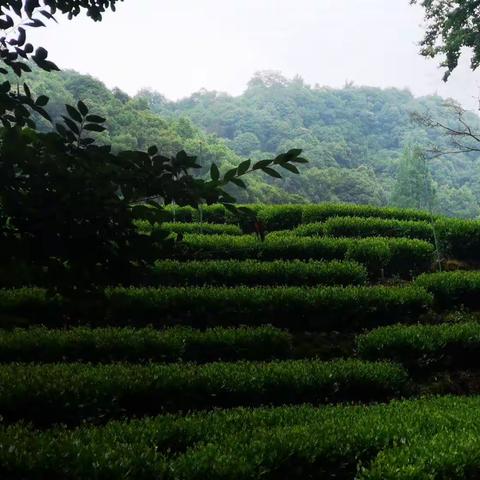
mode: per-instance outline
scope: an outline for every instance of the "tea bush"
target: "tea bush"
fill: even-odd
[[[361,285],[367,282],[368,276],[366,268],[358,263],[351,261],[303,261],[297,260],[287,261],[277,260],[269,262],[265,261],[249,260],[239,261],[233,260],[191,261],[183,262],[171,260],[157,261],[151,273],[151,283],[162,285],[222,285],[226,286],[245,285],[253,286],[258,285],[303,285],[308,286],[321,285]]]
[[[30,329],[16,329],[12,331],[0,331],[0,362],[61,362],[84,361],[97,362],[130,361],[136,362],[143,361],[175,362],[180,360],[197,362],[245,360],[267,360],[287,357],[291,351],[291,337],[287,332],[269,327],[228,329],[216,328],[201,331],[183,327],[172,328],[160,331],[152,328],[135,329],[131,328],[102,328],[78,327],[67,330],[54,330],[43,327],[35,327]]]
[[[94,366],[86,364],[48,364],[44,365],[12,364],[0,366],[0,413],[5,422],[30,421],[43,426],[59,422],[72,424],[115,417],[150,415],[166,411],[199,410],[216,407],[251,406],[270,404],[297,404],[306,402],[319,403],[349,400],[378,400],[388,398],[405,390],[408,376],[403,368],[389,363],[372,363],[355,360],[343,360],[324,362],[313,360],[261,363],[246,362],[232,363],[211,363],[203,365],[179,364],[165,365],[153,364],[144,366],[123,364]]]

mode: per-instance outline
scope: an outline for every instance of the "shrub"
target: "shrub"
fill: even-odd
[[[156,288],[117,288],[109,291],[109,311],[107,323],[127,322],[140,323],[152,321],[157,322],[183,322],[201,326],[210,325],[260,325],[269,323],[296,330],[314,330],[347,329],[363,327],[368,324],[389,323],[410,317],[414,318],[424,311],[432,302],[431,296],[424,289],[411,287],[340,287],[306,288],[297,287],[257,288],[240,287],[236,288],[196,287],[178,288],[174,287]]]
[[[474,478],[478,468],[478,443],[480,423],[477,413],[480,406],[478,397],[442,397],[418,399],[366,406],[327,406],[320,408],[305,406],[248,409],[244,408],[195,413],[185,416],[164,416],[128,421],[113,421],[104,426],[87,425],[74,429],[57,428],[44,431],[37,431],[22,425],[0,427],[0,470],[3,479],[26,478],[37,480],[47,478],[84,480],[97,479],[182,480],[219,479],[244,480],[262,477],[271,480],[282,478],[351,478],[373,479]]]
[[[136,224],[140,231],[146,233],[150,233],[155,230],[165,231],[177,234],[194,234],[221,235],[219,234],[228,235],[243,235],[239,226],[224,224],[202,223],[204,224],[196,223],[176,223],[166,222],[159,225],[158,224],[154,225],[146,221],[137,221]]]
[[[173,362],[181,360],[200,362],[224,360],[269,360],[275,358],[283,358],[289,355],[291,348],[291,339],[289,334],[271,327],[227,329],[217,328],[201,331],[183,327],[159,331],[152,328],[135,329],[129,328],[93,328],[79,327],[66,330],[52,330],[42,327],[0,332],[0,362],[62,362],[83,361],[100,362],[123,361],[151,361]]]
[[[198,261],[182,262],[171,260],[157,261],[152,271],[151,282],[163,285],[222,285],[226,286],[245,285],[299,285],[312,286],[321,284],[326,285],[359,285],[367,283],[367,272],[365,267],[355,262],[337,261],[326,262],[320,261],[303,261],[297,260],[287,261],[277,260],[272,262],[252,260],[238,261],[234,260]]]
[[[393,267],[388,270],[394,273],[404,274],[413,271],[420,272],[430,268],[433,258],[434,246],[421,240],[370,238],[361,239],[298,237],[291,235],[275,235],[267,236],[266,242],[260,242],[253,236],[240,236],[236,237],[228,236],[188,235],[177,249],[175,256],[180,259],[195,259],[199,260],[214,259],[221,260],[230,259],[289,260],[294,259],[307,260],[311,259],[320,260],[353,260],[366,265],[372,274],[378,274],[382,268],[387,268],[391,262]],[[395,272],[396,267],[399,271]]]
[[[421,220],[428,221],[432,218],[429,212],[407,209],[388,207],[378,207],[367,205],[328,203],[314,205],[305,205],[303,211],[303,216],[302,223],[309,224],[307,223],[323,222],[332,217],[375,217],[387,219],[408,220],[412,220],[417,221]]]
[[[194,213],[196,209],[190,206],[183,206],[183,207],[175,205],[169,205],[165,208],[166,220],[173,222],[192,222]]]
[[[198,366],[181,364],[165,365],[101,365],[67,364],[33,365],[16,364],[0,366],[0,412],[5,422],[22,420],[31,421],[39,425],[45,425],[58,422],[73,424],[92,419],[129,415],[149,415],[164,411],[176,411],[211,408],[216,406],[229,407],[237,405],[288,404],[365,399],[384,399],[405,389],[408,375],[401,367],[386,363],[371,363],[354,360],[343,360],[324,362],[303,360],[265,363],[214,363]]]
[[[418,273],[431,270],[434,256],[435,249],[432,244],[421,240],[399,238],[390,240],[388,244],[391,252],[391,259],[384,270],[387,275],[393,275],[397,274],[403,277],[410,277]]]
[[[385,237],[408,238],[424,240],[431,242],[434,241],[432,225],[425,221],[404,221],[371,217],[333,217],[328,219],[323,223],[318,223],[302,225],[294,231],[297,235],[307,236],[310,235],[322,235],[340,237],[356,237],[360,238],[369,237]]]
[[[223,224],[227,222],[227,211],[223,205],[219,204],[212,205],[203,205],[193,212],[192,218],[193,222],[204,222],[216,224]]]
[[[267,231],[286,230],[292,229],[301,224],[303,212],[303,205],[265,205],[258,211],[257,216],[259,220],[263,223]]]
[[[435,223],[442,253],[450,257],[460,260],[480,260],[480,221],[472,220],[450,219],[441,219]]]
[[[453,272],[443,272],[420,275],[416,280],[416,285],[426,289],[433,294],[434,298],[435,306],[440,309],[445,309],[454,307],[459,305],[463,305],[469,308],[476,308],[480,307],[480,272],[476,271],[455,271]]]
[[[318,411],[312,411],[310,421],[280,421],[278,425],[272,425],[228,435],[216,441],[206,441],[189,450],[172,462],[172,468],[181,479],[198,480],[207,477],[211,480],[229,479],[242,480],[262,477],[271,480],[281,478],[334,478],[393,479],[474,478],[480,464],[478,453],[479,422],[476,417],[474,404],[478,409],[478,401],[467,401],[463,399],[444,398],[433,400],[420,400],[409,402],[394,402],[389,405],[371,407],[340,409],[323,409],[323,415],[319,415]],[[455,442],[456,434],[470,442],[462,440],[458,451]],[[388,458],[396,460],[392,469]],[[437,444],[440,448],[437,453],[432,450]]]
[[[358,337],[357,341],[360,357],[368,359],[388,359],[412,366],[438,364],[449,367],[454,366],[475,367],[480,364],[480,324],[472,322],[459,324],[423,325],[398,325],[379,328]]]

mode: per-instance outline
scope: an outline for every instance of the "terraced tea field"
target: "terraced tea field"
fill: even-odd
[[[268,233],[264,243],[255,237],[248,222],[237,219],[220,206],[204,207],[201,212],[186,208],[169,209],[170,221],[157,227],[138,221],[143,232],[161,229],[181,236],[168,258],[159,259],[143,284],[112,286],[106,292],[106,305],[91,310],[88,318],[77,317],[63,298],[48,296],[40,284],[0,289],[0,475],[2,479],[137,479],[142,480],[365,479],[471,479],[480,477],[480,222],[430,217],[426,212],[362,206],[326,205],[252,206]]]

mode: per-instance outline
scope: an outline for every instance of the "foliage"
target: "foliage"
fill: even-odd
[[[392,204],[399,207],[421,209],[432,211],[434,204],[434,191],[431,177],[427,163],[427,159],[423,150],[416,146],[410,146],[405,148],[400,162],[392,197]]]
[[[293,479],[296,472],[329,475],[339,471],[349,479],[356,475],[363,479],[408,478],[444,478],[459,479],[470,478],[464,472],[478,471],[478,397],[451,396],[400,401],[368,406],[339,406],[316,408],[312,406],[295,406],[275,408],[245,408],[196,413],[186,416],[163,416],[132,421],[113,421],[104,426],[85,426],[75,429],[56,428],[39,432],[22,424],[0,428],[0,463],[4,477],[20,476],[33,479],[62,477],[67,479],[86,480],[93,476],[123,480],[134,477],[140,480],[167,479],[197,480],[202,478],[244,480],[261,476],[270,480],[286,474]]]
[[[416,125],[411,122],[411,112],[429,113],[444,124],[451,125],[451,110],[440,97],[414,98],[409,92],[392,89],[386,90],[349,86],[339,90],[315,87],[288,80],[279,87],[274,84],[275,78],[267,82],[270,86],[251,86],[244,95],[237,97],[211,92],[202,92],[176,103],[158,99],[159,93],[142,91],[135,97],[119,97],[97,80],[69,71],[46,75],[34,69],[27,77],[32,92],[46,92],[51,99],[46,109],[55,120],[62,119],[63,103],[71,103],[78,97],[84,98],[92,110],[107,118],[107,131],[98,135],[102,143],[112,144],[114,151],[128,149],[145,149],[152,144],[157,144],[161,152],[170,157],[183,147],[190,155],[197,156],[201,175],[207,174],[209,163],[216,162],[222,171],[236,166],[246,157],[257,159],[274,156],[280,151],[302,146],[309,161],[298,178],[287,173],[284,179],[272,183],[268,177],[257,176],[247,179],[248,190],[235,195],[242,202],[260,202],[280,204],[306,202],[344,202],[380,205],[390,204],[404,149],[414,143],[427,150],[433,143],[446,151],[451,151],[450,141],[441,132],[424,125]],[[475,151],[429,160],[438,200],[439,212],[466,217],[477,216],[480,203],[479,183]],[[249,141],[237,149],[236,137],[244,138],[244,133],[256,135],[261,147],[247,151]],[[465,113],[465,119],[476,132],[480,124],[476,115]]]
[[[477,39],[479,25],[478,14],[478,2],[474,0],[411,0],[411,3],[420,4],[425,11],[425,19],[427,26],[425,36],[421,44],[422,48],[421,52],[423,56],[434,58],[441,57],[441,66],[445,68],[444,80],[446,81],[457,66],[463,50],[467,48],[472,52],[471,65],[472,70],[476,70],[480,64],[480,46]]]
[[[0,332],[0,362],[67,362],[78,361],[97,362],[130,361],[137,363],[152,361],[167,362],[190,361],[201,362],[247,360],[265,360],[288,357],[291,347],[291,337],[288,333],[269,327],[228,329],[216,328],[201,331],[183,327],[172,328],[161,331],[150,328],[137,329],[129,328],[97,328],[77,327],[67,330],[51,330],[44,327],[35,327],[28,329],[18,329]]]
[[[306,201],[315,203],[327,201],[371,204],[379,206],[391,203],[404,149],[414,145],[426,150],[433,144],[445,151],[450,151],[450,141],[441,131],[411,122],[412,113],[428,113],[446,125],[451,125],[451,111],[442,98],[435,96],[416,98],[406,90],[359,87],[349,84],[340,89],[308,85],[298,79],[288,79],[276,73],[264,72],[257,75],[242,95],[234,97],[218,92],[201,91],[177,102],[150,102],[152,110],[164,118],[174,120],[188,116],[195,125],[221,138],[239,154],[257,158],[296,146],[302,148],[310,162],[299,177],[288,177],[276,184],[291,195],[298,194]],[[462,216],[474,215],[480,204],[480,196],[477,163],[478,152],[466,152],[429,159],[430,169],[438,196],[438,212],[445,213],[457,212]],[[285,198],[281,199],[265,191],[257,193],[257,186],[252,187],[258,200],[270,203],[286,203]],[[480,131],[479,117],[467,112],[464,118],[475,132]],[[244,142],[245,134],[254,135],[260,143]],[[138,96],[149,100],[151,93],[143,92]],[[468,207],[470,195],[474,198],[474,208]],[[250,145],[256,149],[247,151]]]
[[[406,220],[418,221],[430,219],[430,214],[425,211],[410,209],[406,209],[391,207],[385,207],[381,208],[367,205],[355,205],[343,204],[326,203],[317,205],[306,205],[304,208],[303,219],[303,223],[322,222],[332,217],[367,217],[387,219]]]
[[[176,246],[175,258],[184,260],[189,259],[205,260],[209,259],[226,260],[230,259],[289,260],[299,259],[304,260],[352,260],[364,264],[373,276],[379,276],[382,268],[388,268],[396,274],[409,276],[411,272],[419,272],[431,269],[434,250],[433,245],[424,241],[400,238],[382,238],[378,237],[358,239],[349,238],[311,237],[300,237],[282,232],[276,232],[266,237],[266,242],[258,242],[253,236],[197,235],[186,235],[183,241]]]
[[[183,262],[168,260],[155,262],[152,274],[151,284],[168,285],[188,285],[192,286],[213,285],[227,286],[244,285],[249,286],[272,285],[304,285],[308,286],[321,285],[361,285],[367,282],[368,276],[365,267],[355,262],[339,261],[324,262],[320,261],[310,261],[306,262],[298,260],[289,261],[279,260],[270,262],[266,261],[248,260],[241,261],[231,260],[196,261]]]
[[[240,177],[258,171],[281,179],[276,167],[299,174],[296,164],[307,163],[300,155],[301,151],[293,149],[272,159],[253,162],[247,160],[223,172],[212,162],[209,179],[194,178],[191,171],[200,167],[195,156],[187,155],[183,150],[172,156],[162,155],[156,146],[150,146],[146,152],[130,150],[116,153],[108,146],[97,146],[90,133],[104,133],[106,118],[92,113],[83,101],[66,105],[66,115],[62,115],[62,123],[56,123],[56,132],[42,133],[36,131],[30,110],[50,119],[44,108],[50,99],[44,95],[34,99],[31,88],[23,84],[22,92],[12,90],[10,82],[6,79],[0,92],[0,114],[4,129],[0,133],[0,204],[2,211],[0,237],[3,255],[0,262],[23,263],[43,271],[44,280],[54,291],[60,289],[71,297],[88,294],[107,284],[133,278],[162,253],[162,248],[168,247],[167,233],[158,230],[147,236],[138,232],[133,223],[134,218],[163,221],[163,205],[173,202],[196,207],[200,204],[219,202],[233,210],[234,197],[224,189],[229,184],[245,189],[246,185]],[[71,18],[85,10],[94,20],[101,20],[104,11],[115,6],[116,0],[104,0],[100,2],[38,0],[8,1],[0,10],[0,28],[6,33],[0,40],[0,56],[7,69],[1,69],[1,75],[7,75],[10,69],[19,77],[30,70],[29,59],[46,72],[59,69],[47,59],[48,52],[40,47],[35,52],[32,45],[26,43],[26,27],[44,27],[41,17],[53,20],[57,9]]]
[[[453,219],[440,219],[435,222],[435,227],[437,231],[441,249],[443,255],[461,260],[477,261],[480,257],[480,221]]]
[[[355,360],[342,360],[327,362],[312,360],[262,363],[245,362],[229,363],[212,363],[203,365],[181,364],[164,365],[154,364],[144,366],[134,365],[101,365],[95,366],[78,364],[50,365],[0,365],[0,376],[3,393],[0,399],[0,410],[5,421],[10,422],[21,418],[30,420],[40,425],[59,422],[75,424],[89,418],[123,416],[125,408],[129,408],[129,414],[144,415],[166,411],[198,410],[220,406],[241,406],[290,404],[361,399],[382,399],[406,388],[407,374],[401,367],[385,363],[372,363]]]
[[[160,224],[153,224],[147,221],[136,221],[135,224],[140,231],[146,233],[154,233],[158,231],[162,231],[175,234],[205,234],[209,234],[213,235],[217,234],[230,235],[242,235],[241,229],[235,225],[204,223],[186,223],[164,222]]]
[[[127,325],[142,326],[153,324],[160,328],[172,324],[190,324],[198,327],[213,326],[262,325],[271,324],[297,330],[313,330],[324,331],[332,329],[365,327],[369,323],[389,323],[406,318],[414,318],[432,305],[432,296],[419,286],[392,287],[374,286],[339,286],[303,288],[299,287],[208,287],[112,288],[107,290],[107,312],[92,313],[89,320],[98,325],[123,326]],[[44,324],[50,326],[60,325],[59,314],[68,314],[68,307],[63,301],[46,298],[45,291],[38,289],[0,290],[0,312],[9,314],[7,326],[14,324],[15,319],[25,325]],[[67,315],[63,321],[71,324]],[[40,313],[50,311],[49,317]]]
[[[393,220],[371,217],[331,217],[323,223],[318,222],[299,226],[292,232],[296,235],[301,236],[320,236],[324,235],[338,237],[372,237],[376,236],[385,237],[394,237],[413,238],[420,239],[432,242],[433,238],[432,226],[428,223],[424,221]]]
[[[476,322],[461,323],[434,325],[398,325],[379,328],[357,337],[357,348],[361,358],[372,360],[386,359],[404,364],[408,366],[436,367],[449,368],[455,367],[474,368],[478,365],[478,360],[480,348],[480,325]]]
[[[442,272],[430,274],[424,274],[418,277],[415,283],[420,287],[424,288],[433,294],[435,305],[440,309],[450,308],[462,305],[471,308],[477,308],[480,304],[480,272],[476,271],[456,271],[452,272]]]

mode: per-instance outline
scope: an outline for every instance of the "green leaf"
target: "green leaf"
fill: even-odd
[[[301,155],[302,151],[302,149],[290,149],[286,154],[286,156],[290,158],[293,157],[297,157]]]
[[[79,136],[80,132],[78,125],[68,117],[64,116],[62,116],[66,124],[71,131]]]
[[[237,176],[237,168],[235,168],[226,172],[226,173],[224,176],[223,181],[226,183],[230,182],[234,178]]]
[[[281,167],[295,174],[300,174],[300,173],[297,167],[294,165],[287,163],[283,163],[285,164],[280,164]]]
[[[80,113],[84,116],[85,116],[88,114],[89,110],[85,103],[82,101],[78,101],[77,106]],[[87,119],[88,121],[88,118]]]
[[[262,169],[266,167],[267,167],[273,163],[273,160],[262,160],[255,163],[252,168],[253,170]]]
[[[148,151],[147,151],[150,156],[153,156],[158,154],[158,148],[156,146],[152,146],[148,148]],[[88,121],[88,116],[87,119]]]
[[[68,113],[71,118],[77,122],[80,123],[84,120],[83,119],[81,115],[76,108],[70,105],[66,104],[65,106]]]
[[[92,123],[88,123],[90,124],[86,124],[83,128],[88,131],[101,132],[105,131],[107,129],[103,126],[98,124]]]
[[[103,123],[107,120],[105,118],[97,115],[88,115],[85,119],[89,122],[96,123]]]
[[[243,189],[246,189],[247,187],[244,181],[238,178],[234,178],[230,181],[239,187]]]
[[[35,104],[40,107],[46,106],[47,105],[49,101],[49,97],[48,97],[44,95],[40,95],[36,100]]]
[[[310,162],[306,159],[301,157],[297,157],[297,158],[291,160],[292,163],[296,163],[305,164]]]
[[[262,168],[262,171],[272,177],[277,178],[282,178],[281,174],[279,173],[275,170],[269,167],[266,167]]]
[[[240,163],[240,164],[237,169],[238,176],[239,175],[244,175],[249,169],[251,164],[251,160],[250,159]]]
[[[218,168],[215,163],[212,163],[210,170],[210,175],[212,180],[216,182],[217,181],[219,180],[220,176],[220,172]]]

